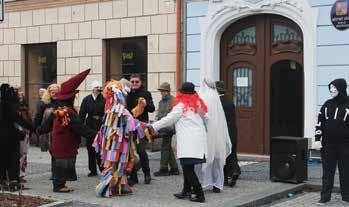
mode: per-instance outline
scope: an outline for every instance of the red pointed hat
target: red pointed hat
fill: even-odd
[[[59,92],[55,94],[56,101],[57,100],[66,100],[74,96],[79,92],[77,89],[79,86],[85,79],[89,73],[90,71],[90,69],[88,69],[72,77],[66,81],[61,84],[61,88]]]

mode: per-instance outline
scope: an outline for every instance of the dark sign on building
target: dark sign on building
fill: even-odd
[[[331,19],[332,23],[336,29],[340,30],[344,30],[348,28],[349,28],[349,19],[348,10],[349,0],[337,0],[334,4],[331,11]]]
[[[0,21],[1,23],[4,19],[4,0],[0,0]]]

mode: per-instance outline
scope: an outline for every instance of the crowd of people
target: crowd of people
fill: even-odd
[[[78,150],[82,137],[86,139],[86,145],[88,160],[89,178],[101,174],[101,179],[96,188],[96,195],[104,197],[110,197],[116,195],[128,194],[132,192],[132,186],[138,183],[138,171],[142,168],[145,184],[150,184],[152,180],[148,155],[146,151],[147,143],[156,138],[162,139],[160,167],[158,171],[154,172],[152,176],[168,176],[181,174],[176,157],[182,168],[184,181],[182,191],[173,195],[177,198],[198,202],[205,202],[204,190],[209,189],[219,194],[224,185],[233,187],[241,173],[237,160],[236,150],[237,134],[234,104],[224,97],[225,87],[223,82],[214,82],[208,78],[204,79],[197,93],[193,83],[185,82],[175,96],[171,96],[171,85],[166,82],[162,83],[158,89],[161,95],[154,122],[149,120],[149,114],[156,110],[151,93],[147,91],[142,82],[141,76],[137,74],[131,75],[130,79],[112,80],[103,84],[96,80],[91,83],[91,94],[84,98],[78,110],[74,107],[75,96],[78,92],[77,88],[85,79],[91,70],[86,70],[72,77],[61,84],[52,84],[46,89],[40,88],[35,114],[32,119],[23,90],[6,84],[1,84],[0,131],[5,132],[0,141],[1,151],[0,180],[1,188],[11,191],[20,190],[24,186],[30,136],[37,136],[36,142],[43,152],[48,151],[51,157],[51,178],[54,192],[67,193],[73,191],[65,182],[77,180],[75,165]],[[176,135],[176,151],[172,146],[172,137]]]
[[[0,141],[0,186],[2,190],[16,191],[22,189],[25,182],[25,178],[30,137],[34,134],[42,151],[48,151],[51,157],[51,178],[54,192],[67,193],[73,190],[66,185],[66,181],[77,181],[75,165],[81,138],[85,137],[88,157],[89,178],[101,174],[101,179],[96,188],[96,195],[103,197],[107,197],[132,193],[132,186],[138,183],[138,171],[142,168],[145,184],[150,184],[152,179],[146,145],[156,138],[162,139],[160,169],[152,174],[158,176],[180,175],[180,171],[177,162],[178,157],[183,173],[183,190],[173,195],[179,199],[187,199],[194,202],[205,202],[204,190],[211,190],[216,193],[220,193],[224,185],[234,187],[241,173],[237,156],[237,133],[235,107],[232,101],[225,97],[226,87],[222,81],[215,82],[209,78],[204,78],[197,93],[192,82],[184,82],[175,96],[171,96],[171,85],[165,81],[158,89],[161,95],[154,121],[149,121],[149,113],[156,111],[151,93],[143,86],[141,76],[137,74],[131,75],[130,79],[112,80],[103,85],[97,80],[91,82],[92,93],[84,98],[78,111],[74,106],[74,101],[80,85],[85,79],[91,70],[86,70],[60,84],[52,84],[46,89],[40,88],[35,115],[32,119],[23,89],[5,84],[0,85],[0,130],[2,134]],[[321,108],[315,135],[316,144],[321,142],[321,155],[323,163],[323,185],[319,205],[324,205],[330,201],[336,167],[338,163],[342,200],[349,202],[349,186],[348,137],[349,101],[346,90],[347,86],[345,79],[336,79],[329,84],[331,99],[327,100]],[[176,135],[176,157],[172,145],[172,138]]]

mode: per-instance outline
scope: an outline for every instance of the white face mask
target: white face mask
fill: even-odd
[[[336,87],[332,84],[330,86],[330,94],[332,98],[333,98],[337,97],[339,93]]]

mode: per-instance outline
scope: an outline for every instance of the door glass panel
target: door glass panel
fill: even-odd
[[[256,42],[256,27],[250,27],[245,29],[244,29],[239,32],[236,34],[235,35],[230,42],[230,46],[238,44],[255,44]]]
[[[238,68],[233,71],[233,99],[235,106],[240,107],[252,107],[253,103],[252,93],[253,89],[253,79],[252,75],[253,73],[252,69],[248,68]]]
[[[277,24],[273,25],[273,42],[282,41],[290,41],[288,40],[302,41],[302,35],[298,33],[293,29],[284,25],[280,25]]]

